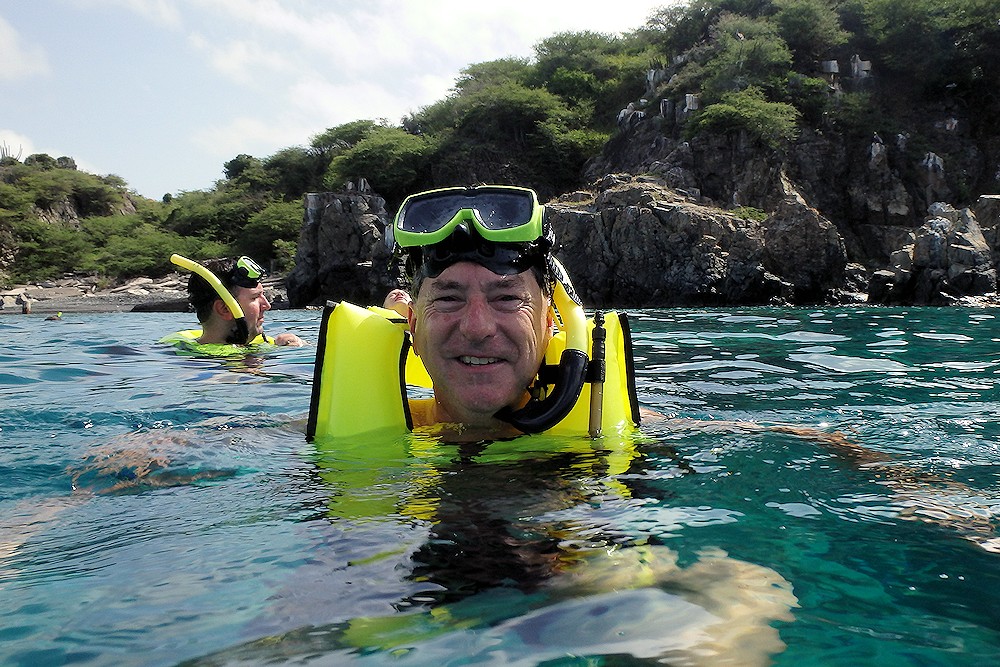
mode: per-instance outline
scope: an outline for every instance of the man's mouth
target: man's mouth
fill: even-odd
[[[501,359],[494,357],[479,357],[463,355],[459,357],[459,361],[464,364],[476,366],[493,364],[499,362]]]

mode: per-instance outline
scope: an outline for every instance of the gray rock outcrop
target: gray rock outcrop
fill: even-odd
[[[762,304],[776,302],[811,302],[829,297],[829,292],[842,283],[846,259],[843,243],[832,224],[799,202],[790,201],[764,222],[750,220],[680,195],[658,177],[607,176],[591,191],[574,192],[547,204],[548,214],[558,240],[558,254],[573,277],[575,287],[587,304],[597,307],[653,307],[683,305]]]
[[[966,297],[979,297],[996,294],[997,274],[993,253],[978,223],[976,214],[970,209],[957,210],[948,204],[936,203],[930,207],[928,216],[922,226],[912,232],[911,241],[891,254],[888,268],[874,272],[869,285],[869,303],[882,304],[948,305]],[[995,211],[992,202],[984,202],[981,208],[985,216]],[[996,230],[995,223],[989,229],[995,238]]]
[[[399,285],[400,275],[390,267],[391,253],[384,239],[385,228],[389,221],[384,199],[370,190],[363,180],[358,187],[350,186],[343,191],[332,193],[309,193],[304,196],[304,221],[298,244],[294,268],[286,282],[289,305],[294,308],[322,304],[328,300],[346,300],[361,304],[381,303],[386,293]]]
[[[590,307],[648,307],[715,304],[811,303],[828,300],[843,282],[847,259],[843,242],[833,224],[792,195],[765,220],[759,221],[699,203],[698,197],[681,194],[658,176],[608,175],[588,189],[570,193],[546,203],[547,216],[557,236],[557,251],[584,302]],[[401,277],[382,238],[389,219],[380,197],[369,192],[351,191],[308,195],[306,219],[300,240],[295,268],[287,283],[290,305],[296,307],[342,299],[362,303],[381,303],[386,292],[400,284]]]

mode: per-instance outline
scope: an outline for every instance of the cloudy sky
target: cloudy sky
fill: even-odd
[[[121,176],[138,193],[158,200],[163,194],[212,188],[225,162],[242,152],[263,158],[289,146],[308,145],[312,137],[330,127],[358,119],[385,119],[395,125],[407,114],[446,96],[463,66],[505,57],[533,57],[533,47],[542,39],[563,31],[623,32],[640,27],[654,10],[675,0],[622,0],[600,4],[573,0],[506,0],[499,2],[433,0],[0,0],[0,148],[21,159],[33,153],[73,157],[82,171]]]

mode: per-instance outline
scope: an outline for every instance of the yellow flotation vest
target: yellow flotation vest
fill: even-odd
[[[222,343],[199,343],[198,339],[203,335],[201,329],[179,331],[164,337],[159,342],[173,345],[181,350],[205,356],[224,357],[245,357],[246,355],[271,349],[275,347],[274,343],[264,335],[260,334],[246,345]]]
[[[394,311],[378,307],[363,308],[345,301],[325,307],[320,328],[306,438],[349,437],[376,431],[399,434],[413,429],[407,386],[430,391],[431,381],[418,356],[412,353],[407,322]],[[605,373],[602,391],[600,428],[603,433],[614,433],[635,428],[640,424],[627,315],[606,311],[601,329],[605,332]],[[545,433],[564,435],[587,435],[592,429],[590,422],[593,378],[589,378],[570,413]],[[558,363],[566,342],[567,332],[559,331],[553,337],[546,351],[540,382],[545,382],[545,367]],[[588,350],[593,348],[595,319],[587,320]]]

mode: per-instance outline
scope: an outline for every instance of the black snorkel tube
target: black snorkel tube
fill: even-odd
[[[568,415],[578,400],[586,379],[588,363],[587,344],[587,324],[585,312],[565,269],[553,256],[548,259],[555,278],[553,298],[567,336],[566,347],[561,355],[552,389],[545,398],[531,398],[526,405],[518,409],[504,408],[494,416],[527,434],[542,432],[554,426]]]
[[[235,335],[235,342],[245,345],[249,343],[249,331],[245,316],[241,307],[232,294],[215,274],[201,264],[177,254],[171,254],[170,261],[174,264],[197,274],[205,280],[216,292],[219,297],[226,305],[233,316],[236,328]]]

